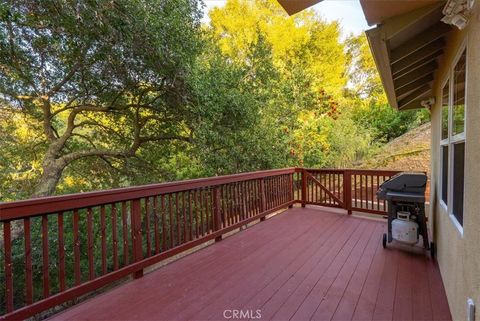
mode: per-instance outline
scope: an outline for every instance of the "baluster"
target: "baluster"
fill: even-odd
[[[174,234],[176,234],[174,241],[175,246],[180,244],[180,220],[179,201],[179,194],[177,193],[175,193],[175,208],[174,215],[175,227]]]
[[[42,252],[43,264],[42,268],[43,272],[43,298],[47,298],[50,294],[49,279],[49,250],[48,245],[49,247],[48,236],[48,215],[44,215],[42,218],[42,246],[43,254]]]
[[[292,173],[290,176],[290,191],[291,195],[290,196],[290,200],[292,200],[292,201],[296,199],[295,192],[295,177],[296,173]],[[292,204],[291,206],[293,206]]]
[[[59,275],[59,284],[60,292],[64,291],[66,287],[65,282],[65,255],[64,232],[64,221],[63,212],[59,212],[57,220],[58,226],[58,253]]]
[[[5,269],[4,274],[5,272],[5,279],[6,311],[9,312],[13,311],[14,306],[13,303],[13,276],[12,255],[11,232],[11,223],[12,222],[8,221],[3,222],[4,242],[4,251]]]
[[[376,185],[376,189],[377,191],[380,185],[379,180],[380,182],[380,178],[379,175],[376,175],[376,179],[377,183]],[[380,211],[380,203],[377,197],[376,198],[376,194],[375,193],[375,198],[377,205],[377,210]]]
[[[233,191],[233,184],[229,184],[227,190],[228,197],[227,195],[228,203],[228,219],[229,225],[235,224],[234,223],[234,214]]]
[[[187,216],[185,199],[185,195],[186,191],[185,190],[182,194],[182,200],[183,218],[184,230],[183,241],[186,242],[188,241],[188,235],[187,237],[188,232],[187,221]]]
[[[251,213],[250,212],[250,182],[248,181],[244,181],[243,186],[244,186],[243,189],[245,193],[244,199],[245,205],[245,218],[249,218]]]
[[[281,203],[281,178],[280,176],[276,176],[274,177],[275,183],[275,208],[277,208]]]
[[[360,174],[360,192],[359,190],[360,194],[360,208],[363,208],[363,176],[364,175]]]
[[[259,180],[254,180],[252,182],[254,190],[254,206],[255,212],[254,210],[254,215],[256,215],[260,214],[259,201],[259,183],[258,185]]]
[[[164,251],[167,249],[166,242],[166,233],[167,235],[166,226],[166,212],[165,195],[161,195],[161,201],[162,223],[162,251]]]
[[[89,275],[89,279],[92,280],[95,278],[94,263],[94,255],[93,226],[92,209],[88,207],[87,212],[87,241],[88,251],[87,249],[88,255]]]
[[[232,184],[233,192],[233,205],[234,219],[234,223],[236,223],[240,221],[239,219],[238,200],[238,195],[237,182],[235,182]]]
[[[24,218],[24,234],[25,246],[24,244],[25,250],[25,301],[27,305],[32,304],[33,300],[33,286],[32,263],[31,240],[31,225],[30,218]]]
[[[221,185],[220,188],[220,195],[221,213],[221,220],[223,228],[227,227],[228,225],[226,219],[226,199],[225,195],[226,189],[226,185]]]
[[[269,199],[268,205],[268,209],[270,209],[274,207],[274,192],[273,177],[269,177],[267,183],[268,181],[268,189],[267,187],[268,195],[268,201]]]
[[[74,209],[73,214],[73,239],[74,245],[73,243],[74,249],[74,269],[75,285],[79,285],[81,282],[80,256],[80,248],[79,227],[79,216],[78,209]]]
[[[206,233],[207,235],[210,234],[213,229],[212,227],[213,225],[213,218],[211,214],[211,205],[209,204],[209,200],[211,200],[211,194],[209,189],[207,187],[205,190],[205,200],[204,198],[205,204],[205,208],[206,228]]]
[[[106,219],[105,206],[101,204],[100,211],[101,231],[101,259],[102,259],[101,263],[102,271],[102,275],[105,275],[107,272],[107,255],[106,250],[107,252],[106,239]]]
[[[249,218],[253,216],[252,195],[253,189],[252,185],[252,181],[250,180],[251,181],[247,181],[247,206],[248,216]]]
[[[354,183],[354,188],[353,186],[354,192],[354,207],[356,208],[358,207],[357,200],[357,174],[355,174],[353,175],[354,179],[353,177]]]
[[[131,230],[132,236],[133,262],[140,262],[143,258],[142,238],[141,205],[141,199],[135,199],[131,201]],[[134,272],[134,278],[139,278],[143,276],[143,268]]]
[[[217,231],[221,230],[221,221],[219,203],[219,186],[214,186],[212,192],[212,210],[214,222],[214,230]],[[215,238],[215,241],[219,241],[222,239],[222,235],[220,235]]]
[[[170,244],[170,248],[173,248],[174,246],[174,235],[173,216],[173,195],[171,194],[169,194],[168,204],[169,206],[169,224]]]
[[[145,199],[145,217],[145,233],[147,248],[147,256],[148,258],[151,254],[151,242],[150,223],[150,199],[151,198],[147,197]]]
[[[192,198],[192,191],[189,191],[188,195],[189,213],[189,218],[190,240],[192,240],[194,239],[193,230],[193,215]]]
[[[352,195],[351,190],[352,188],[351,183],[352,183],[350,170],[345,170],[344,173],[345,195],[344,202],[344,207],[349,215],[352,214]]]
[[[204,220],[203,197],[204,199],[204,189],[200,189],[199,192],[199,203],[198,201],[200,220],[200,232],[202,237],[205,235]]]
[[[275,208],[279,206],[280,199],[279,196],[280,196],[279,193],[280,190],[279,185],[279,176],[275,176],[274,179],[274,199],[275,201],[274,206]]]
[[[328,190],[331,191],[332,191],[332,173],[328,173],[327,171],[328,181]],[[328,202],[330,205],[335,203],[335,202],[330,195],[329,197],[328,195]]]
[[[119,268],[118,255],[118,244],[117,223],[117,213],[116,204],[112,202],[111,207],[111,211],[112,231],[112,243],[113,263],[113,269],[116,270]]]
[[[374,188],[373,177],[373,173],[370,177],[370,197],[372,204],[371,209],[372,207],[372,211],[375,208],[374,205],[373,195],[375,194],[373,190]]]
[[[242,189],[242,198],[243,210],[244,220],[248,218],[249,215],[248,210],[248,184],[247,186],[248,181],[244,181],[241,183]]]
[[[128,236],[127,225],[127,206],[125,201],[123,201],[122,204],[122,221],[123,251],[123,265],[125,266],[128,264],[129,260]]]
[[[259,180],[260,186],[259,185],[260,199],[260,212],[262,213],[266,211],[266,201],[265,184],[265,180],[266,179],[262,178]],[[263,220],[266,218],[262,217]]]
[[[158,196],[154,196],[153,198],[154,218],[154,232],[155,250],[155,254],[158,254],[160,251],[160,246],[159,231],[158,224],[159,226],[158,209]]]
[[[199,222],[200,222],[198,206],[199,202],[198,197],[199,199],[198,192],[199,194],[199,190],[194,190],[194,195],[195,213],[195,224],[196,236],[194,237],[198,238],[200,234],[200,226]]]
[[[235,182],[236,183],[232,183],[232,219],[234,223],[240,222],[239,221],[238,215],[239,215],[237,203],[237,183]]]
[[[387,210],[386,200],[382,200],[383,204],[383,207],[384,211],[388,211]],[[387,178],[386,176],[383,176],[383,177],[384,182]]]

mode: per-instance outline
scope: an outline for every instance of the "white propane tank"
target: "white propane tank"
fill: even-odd
[[[410,220],[410,212],[398,211],[397,214],[397,219],[392,220],[392,237],[396,240],[408,244],[413,245],[418,242],[418,231],[419,225],[415,222]]]

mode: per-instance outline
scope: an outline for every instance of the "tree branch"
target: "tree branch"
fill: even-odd
[[[62,80],[51,88],[45,95],[49,97],[50,97],[59,91],[63,86],[66,83],[71,79],[78,70],[82,64],[82,62],[80,59],[65,76]]]

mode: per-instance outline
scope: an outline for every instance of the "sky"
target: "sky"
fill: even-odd
[[[369,28],[363,14],[359,0],[325,0],[311,7],[316,11],[322,15],[327,21],[338,20],[342,26],[343,38],[351,33],[357,35]],[[218,6],[222,6],[225,4],[225,0],[204,0],[206,5],[204,17],[204,21],[208,22],[208,11],[212,8]]]

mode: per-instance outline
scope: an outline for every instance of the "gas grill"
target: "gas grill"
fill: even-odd
[[[423,240],[423,246],[433,254],[433,244],[429,244],[426,221],[425,208],[425,193],[427,182],[427,177],[424,173],[412,172],[403,172],[394,176],[382,184],[377,192],[377,198],[388,201],[388,231],[383,237],[383,244],[384,248],[395,239],[397,241],[408,244],[413,245],[417,244],[419,240],[419,235],[421,235]]]

